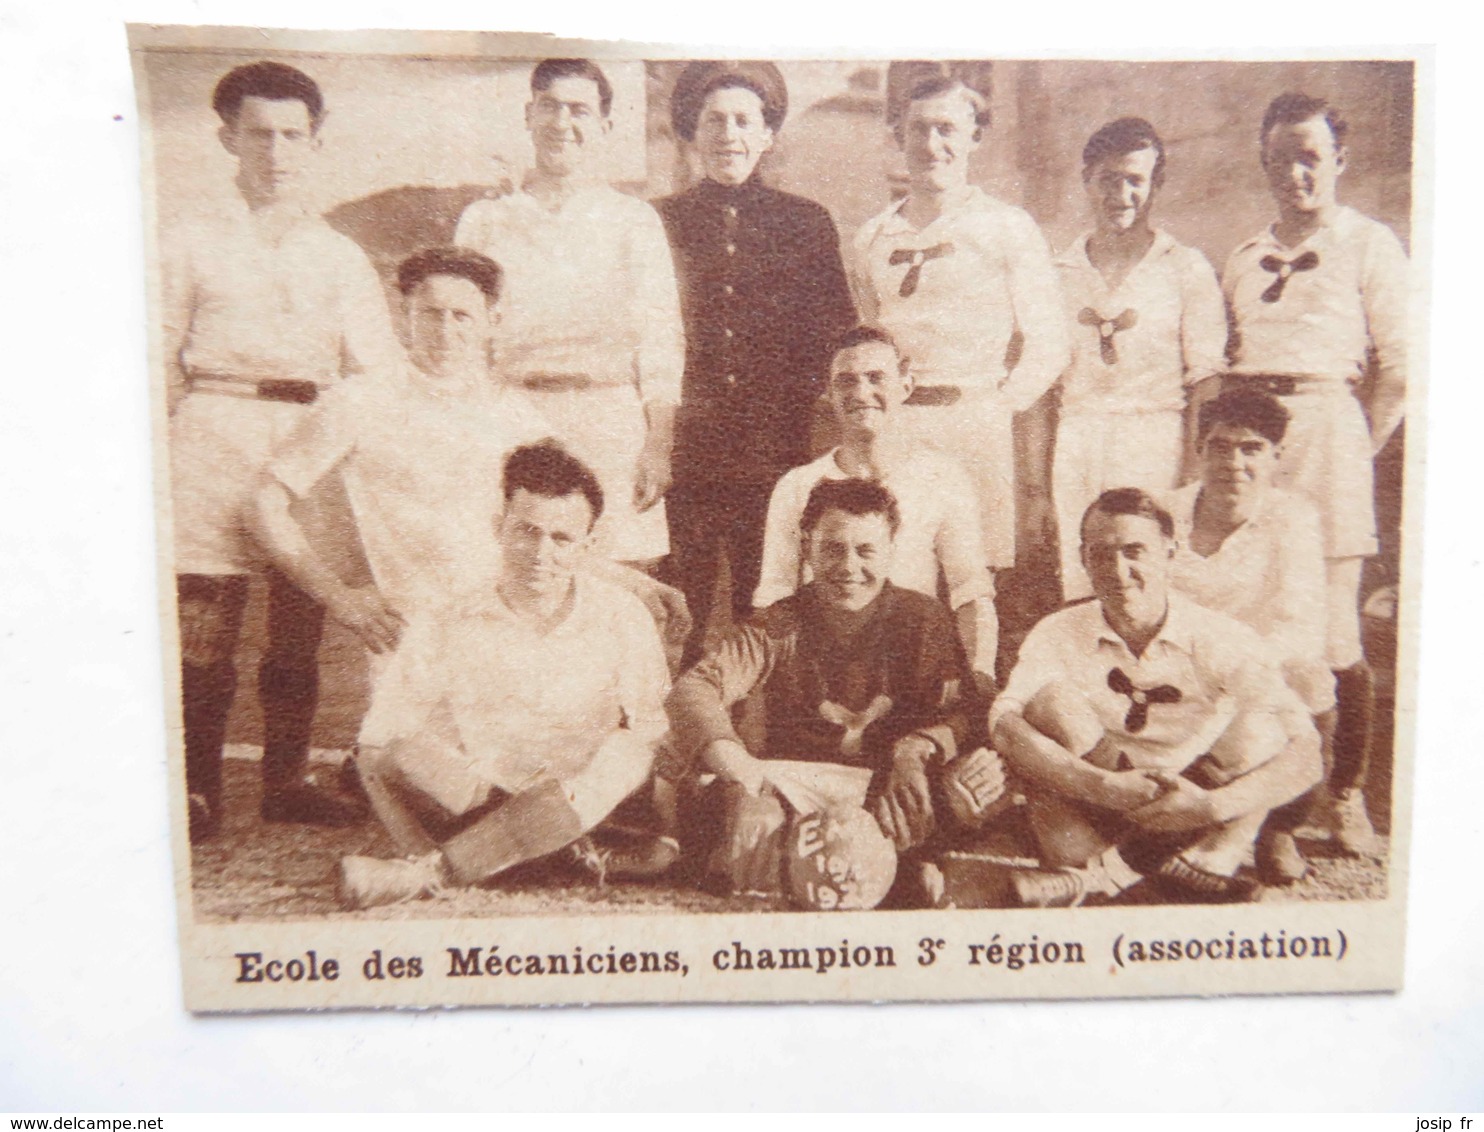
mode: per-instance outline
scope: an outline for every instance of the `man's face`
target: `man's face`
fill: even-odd
[[[409,334],[409,351],[411,359],[421,370],[434,376],[450,377],[479,372],[484,367],[495,318],[483,293],[473,281],[461,275],[435,274],[424,279],[406,296],[405,305]]]
[[[969,160],[979,144],[974,108],[967,93],[959,88],[932,97],[913,101],[907,107],[901,127],[900,139],[913,187],[933,192],[941,192],[967,184]]]
[[[1147,148],[1101,160],[1091,170],[1085,182],[1085,187],[1098,228],[1106,232],[1126,232],[1145,221],[1152,206],[1156,188],[1153,178],[1158,155],[1155,149]]]
[[[773,143],[774,133],[764,120],[762,100],[754,91],[740,87],[724,87],[708,94],[698,115],[695,142],[707,178],[724,185],[741,185],[751,176],[758,162]]]
[[[505,582],[538,597],[565,594],[589,540],[593,513],[586,497],[578,492],[558,498],[517,489],[507,504],[496,529],[502,551]]]
[[[895,351],[885,343],[866,342],[838,352],[833,361],[828,389],[829,400],[837,419],[846,431],[856,430],[875,435],[883,430],[889,418],[910,394],[910,382],[901,372],[900,362]]]
[[[1235,500],[1266,489],[1272,483],[1277,467],[1279,448],[1253,429],[1218,422],[1211,427],[1201,445],[1202,477],[1203,490]]]
[[[1168,582],[1173,546],[1154,519],[1132,515],[1109,515],[1095,511],[1085,524],[1081,550],[1082,562],[1093,588],[1105,611],[1114,617],[1138,625],[1153,625],[1164,616],[1167,602]]]
[[[612,122],[601,113],[601,95],[596,81],[579,76],[562,76],[553,80],[545,90],[536,92],[526,108],[526,124],[532,138],[537,168],[557,176],[573,176],[591,164]]]
[[[318,147],[318,141],[308,107],[303,101],[296,99],[272,100],[250,95],[243,100],[237,115],[231,125],[223,125],[218,135],[224,148],[238,160],[240,180],[246,193],[257,201],[270,203],[289,198],[301,191],[305,174]]]
[[[1269,133],[1262,149],[1262,160],[1270,191],[1281,210],[1304,213],[1315,212],[1334,206],[1336,200],[1337,181],[1345,166],[1345,153],[1336,143],[1329,125],[1322,115],[1299,123],[1277,125]]]
[[[857,612],[868,606],[880,593],[891,567],[893,540],[887,517],[879,514],[855,515],[836,508],[825,512],[808,538],[808,562],[819,594],[827,606],[845,612]]]

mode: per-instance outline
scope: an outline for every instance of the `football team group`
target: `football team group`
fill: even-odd
[[[532,68],[525,116],[533,157],[525,178],[467,204],[451,241],[404,257],[386,289],[364,251],[311,207],[326,107],[317,82],[284,62],[258,61],[221,75],[212,99],[221,146],[235,163],[237,200],[205,220],[162,219],[162,288],[186,778],[192,843],[221,836],[223,754],[251,579],[266,578],[267,628],[257,688],[263,711],[262,820],[330,825],[379,821],[397,856],[343,858],[338,892],[349,909],[434,897],[539,863],[549,876],[689,884],[808,907],[1057,906],[1115,901],[1232,902],[1302,879],[1310,868],[1294,834],[1319,826],[1346,855],[1377,852],[1364,797],[1376,696],[1359,629],[1362,563],[1378,552],[1372,463],[1401,421],[1405,392],[1409,261],[1391,229],[1337,202],[1348,131],[1336,107],[1303,93],[1279,93],[1251,125],[1277,218],[1233,250],[1222,274],[1151,219],[1167,174],[1164,142],[1148,120],[1122,117],[1094,131],[1081,154],[1089,230],[1055,256],[1032,217],[972,184],[969,167],[990,129],[988,93],[971,65],[916,64],[888,116],[908,174],[905,194],[843,241],[824,206],[766,185],[757,173],[788,113],[785,77],[769,62],[689,62],[677,75],[668,120],[698,175],[685,191],[651,202],[617,191],[600,174],[615,107],[610,79],[589,59],[545,59]],[[370,698],[351,759],[337,776],[307,759],[326,615],[348,628],[368,652]],[[1060,599],[1015,647],[1002,647],[996,598],[1030,513],[1058,542]],[[1033,435],[1030,410],[1055,390],[1055,431]],[[834,445],[812,447],[826,406]]]

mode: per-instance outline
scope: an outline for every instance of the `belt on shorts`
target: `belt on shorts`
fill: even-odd
[[[319,386],[313,381],[293,379],[274,379],[252,382],[214,375],[189,375],[190,390],[197,392],[285,403],[308,404],[315,402],[319,395]]]
[[[513,379],[513,383],[529,391],[542,392],[562,392],[583,391],[624,387],[633,384],[627,380],[606,380],[583,372],[557,372],[537,371],[519,375]]]
[[[1222,391],[1234,390],[1263,393],[1277,397],[1288,397],[1308,393],[1352,393],[1352,382],[1284,374],[1227,374],[1222,377]]]
[[[962,388],[955,385],[926,385],[914,387],[906,401],[906,405],[940,407],[957,403],[963,396]]]

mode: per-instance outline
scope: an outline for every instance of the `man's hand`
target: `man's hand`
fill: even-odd
[[[634,505],[640,513],[649,510],[661,500],[672,484],[672,474],[670,453],[651,443],[646,443],[640,454],[637,465],[634,492]]]
[[[1006,781],[1004,766],[998,755],[983,747],[956,759],[947,767],[944,779],[944,790],[948,807],[958,821],[969,826],[976,825],[1005,793]]]
[[[346,626],[373,652],[385,653],[395,648],[404,626],[403,618],[385,602],[373,585],[355,588],[347,587],[330,602],[329,611],[334,618]]]
[[[735,783],[751,796],[757,796],[763,793],[768,785],[765,763],[751,755],[741,743],[728,739],[718,739],[710,744],[703,754],[704,764],[725,780]]]
[[[1088,800],[1101,807],[1123,812],[1136,810],[1152,802],[1162,794],[1165,788],[1153,772],[1138,770],[1123,771],[1103,771],[1097,793]]]
[[[781,885],[783,839],[787,816],[779,799],[770,792],[759,796],[749,793],[737,782],[726,783],[726,826],[712,862],[712,870],[724,876],[732,892],[776,893]]]
[[[873,805],[872,812],[884,834],[895,843],[899,851],[904,851],[924,842],[933,833],[934,819],[927,768],[937,752],[937,746],[924,736],[910,735],[898,741],[894,749],[892,766],[884,789]]]
[[[1223,822],[1215,795],[1179,774],[1166,771],[1155,771],[1151,775],[1164,791],[1158,798],[1130,812],[1127,817],[1146,831],[1157,833],[1178,833],[1210,828]]]

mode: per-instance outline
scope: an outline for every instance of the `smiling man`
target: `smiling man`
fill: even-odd
[[[608,502],[595,540],[600,552],[619,561],[652,564],[666,554],[668,545],[664,497],[670,485],[675,405],[679,401],[684,346],[673,264],[660,220],[651,205],[616,191],[600,177],[602,154],[612,128],[612,86],[601,68],[586,59],[546,59],[533,68],[525,113],[535,164],[517,193],[472,203],[460,219],[454,240],[499,262],[506,273],[508,315],[494,358],[496,380],[524,391],[563,444],[598,475]]]
[[[248,511],[259,472],[318,399],[350,375],[398,373],[404,362],[375,272],[360,247],[330,228],[313,208],[311,191],[325,110],[321,90],[303,71],[267,60],[234,69],[222,78],[212,94],[220,144],[235,162],[238,198],[220,215],[165,232],[162,349],[168,371],[172,516],[182,668],[181,678],[191,839],[213,837],[221,821],[223,742],[238,678],[234,659],[253,574],[265,572],[268,585],[268,638],[257,678],[264,725],[262,816],[267,820],[339,825],[359,819],[363,810],[314,777],[306,762],[318,696],[318,649],[325,610],[283,574],[270,566],[248,532]],[[333,515],[325,499],[306,500],[305,517],[324,523]]]
[[[1057,906],[1080,903],[1086,896],[1113,897],[1150,875],[1161,896],[1172,901],[1216,903],[1249,899],[1257,886],[1237,873],[1269,811],[1307,791],[1321,777],[1319,741],[1304,706],[1285,682],[1281,664],[1251,628],[1171,591],[1170,578],[1175,547],[1173,519],[1149,495],[1134,488],[1107,491],[1087,509],[1081,530],[1082,559],[1098,598],[1048,615],[1026,638],[1007,686],[989,716],[995,747],[1024,783],[1030,822],[1040,848],[1043,870],[1017,874],[1014,891],[1024,905]]]
[[[1234,323],[1231,387],[1255,388],[1277,396],[1291,417],[1277,474],[1279,485],[1307,496],[1319,511],[1323,525],[1327,578],[1328,660],[1336,675],[1338,700],[1334,765],[1329,787],[1335,801],[1334,828],[1340,847],[1356,855],[1377,848],[1362,792],[1369,766],[1374,698],[1373,677],[1362,650],[1359,607],[1363,561],[1377,550],[1372,463],[1402,420],[1406,390],[1409,287],[1407,256],[1392,230],[1337,201],[1338,182],[1347,165],[1347,125],[1337,110],[1322,99],[1289,92],[1274,99],[1264,115],[1260,135],[1262,165],[1280,218],[1264,232],[1236,248],[1228,262],[1222,280]]]
[[[1041,397],[1066,367],[1069,354],[1061,301],[1047,243],[1029,214],[991,197],[969,182],[971,162],[991,124],[987,95],[950,74],[923,80],[910,89],[893,130],[906,159],[910,182],[909,194],[861,227],[853,242],[849,272],[861,318],[888,330],[910,361],[915,385],[906,407],[922,443],[958,459],[974,478],[989,564],[996,571],[1014,566],[1017,494],[1027,500],[1049,495],[1038,456],[1017,472],[1013,420]]]
[[[1106,124],[1091,136],[1083,150],[1083,183],[1094,220],[1094,230],[1079,237],[1055,260],[1073,341],[1072,364],[1060,378],[1060,406],[1052,471],[1052,486],[1060,540],[1062,593],[1069,602],[1092,594],[1080,560],[1079,524],[1088,504],[1109,488],[1123,485],[1164,492],[1178,485],[1182,462],[1188,390],[1223,369],[1228,326],[1221,291],[1213,270],[1203,255],[1151,224],[1152,211],[1165,177],[1165,146],[1153,126],[1141,118],[1123,118]]]
[[[582,567],[604,504],[600,485],[588,469],[553,443],[517,447],[503,469],[503,508],[495,519],[501,563],[499,577],[467,598],[450,600],[437,614],[411,622],[395,654],[396,669],[379,681],[375,740],[358,752],[364,781],[374,809],[402,858],[347,857],[342,861],[340,895],[347,908],[362,908],[433,896],[446,887],[474,885],[573,844],[648,780],[659,740],[667,727],[662,703],[669,683],[664,654],[652,621],[635,597]]]
[[[895,535],[890,579],[898,586],[937,598],[941,576],[978,689],[986,703],[993,687],[998,638],[993,579],[986,565],[973,482],[954,458],[925,446],[902,423],[902,406],[911,394],[911,379],[890,335],[875,327],[857,327],[840,340],[833,359],[827,391],[829,402],[841,429],[842,443],[815,461],[787,472],[774,488],[768,510],[761,579],[753,601],[759,610],[790,596],[809,580],[802,522],[812,491],[822,482],[856,478],[877,481],[890,490],[900,507],[900,528]]]
[[[733,619],[746,616],[758,581],[768,495],[782,472],[807,461],[812,408],[825,380],[833,344],[855,321],[834,223],[822,205],[766,186],[757,165],[772,147],[787,112],[787,92],[782,73],[771,63],[697,61],[686,65],[670,101],[674,133],[696,157],[704,176],[693,188],[657,202],[675,257],[686,327],[686,363],[676,442],[675,483],[668,500],[673,572],[699,622],[687,660],[698,657],[705,613],[711,609],[723,554],[729,564]]]
[[[945,608],[934,599],[888,582],[901,517],[890,490],[869,479],[827,479],[812,488],[801,520],[811,581],[732,631],[678,682],[667,704],[679,753],[720,779],[705,807],[719,807],[723,833],[711,857],[711,871],[734,891],[778,888],[780,838],[791,817],[809,815],[809,782],[827,795],[826,807],[866,808],[900,852],[924,845],[937,829],[975,823],[1004,792],[1003,772],[998,759],[979,747],[964,697],[971,676]],[[733,724],[732,708],[755,693],[762,693],[765,735],[749,749]]]

